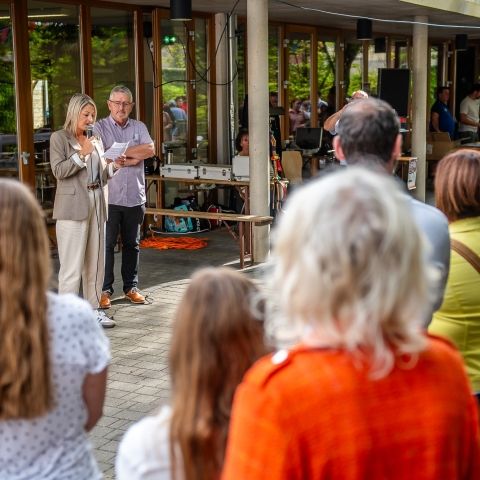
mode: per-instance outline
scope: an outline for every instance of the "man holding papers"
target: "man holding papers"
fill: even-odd
[[[140,228],[143,222],[146,198],[143,160],[154,155],[154,144],[144,123],[128,118],[134,106],[132,92],[125,86],[114,86],[107,103],[111,116],[100,120],[95,124],[94,133],[102,138],[107,160],[117,160],[124,166],[109,183],[108,219],[106,225],[105,273],[101,298],[100,307],[104,309],[110,308],[114,279],[114,250],[120,233],[122,244],[122,266],[121,270],[125,297],[133,303],[140,304],[145,303],[145,298],[138,290],[138,275]],[[109,158],[119,154],[120,158]]]

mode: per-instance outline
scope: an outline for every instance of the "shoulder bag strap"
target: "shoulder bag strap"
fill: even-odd
[[[480,273],[480,257],[468,247],[460,241],[451,238],[451,248],[460,255],[468,262]]]

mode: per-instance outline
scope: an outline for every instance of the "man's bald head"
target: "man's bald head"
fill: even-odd
[[[354,102],[347,107],[342,114],[337,127],[336,148],[340,147],[344,157],[349,164],[370,162],[376,159],[388,164],[394,156],[398,155],[401,144],[401,137],[399,137],[400,123],[396,112],[384,101],[370,98]]]

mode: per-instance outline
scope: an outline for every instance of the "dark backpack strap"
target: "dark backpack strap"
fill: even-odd
[[[455,239],[451,239],[451,248],[460,255],[476,269],[479,274],[480,272],[480,257],[468,247],[461,242]]]

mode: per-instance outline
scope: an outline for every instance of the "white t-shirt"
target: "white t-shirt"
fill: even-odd
[[[163,407],[157,415],[147,417],[132,425],[123,437],[118,450],[115,467],[117,480],[171,480],[170,442],[169,438],[171,413],[170,407]],[[183,480],[183,474],[179,471],[176,475],[176,480]],[[176,452],[177,462],[181,462],[180,453]]]
[[[86,375],[98,373],[105,369],[110,359],[108,340],[98,323],[91,307],[88,303],[71,294],[59,295],[48,293],[48,321],[55,407],[48,413],[35,419],[0,421],[0,480],[95,480],[103,478],[91,451],[91,446],[84,428],[87,418],[87,411],[83,400],[82,387]]]
[[[476,100],[471,98],[467,95],[462,101],[460,105],[460,114],[466,114],[467,118],[477,123],[478,125],[480,116],[479,112],[480,106],[480,99]],[[478,128],[477,126],[469,125],[464,124],[460,122],[459,125],[459,132],[477,132]]]

